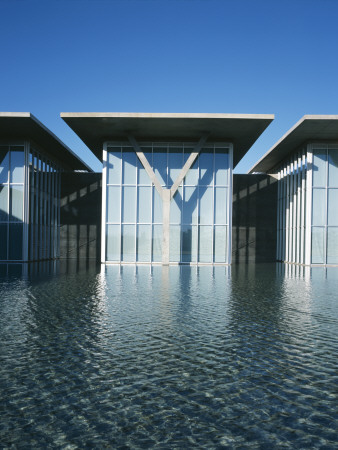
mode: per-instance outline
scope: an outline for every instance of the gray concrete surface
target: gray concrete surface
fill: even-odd
[[[62,173],[61,178],[60,244],[60,258],[80,259],[85,258],[100,261],[101,241],[101,215],[102,173]]]
[[[232,263],[255,262],[271,262],[276,261],[277,227],[277,180],[267,175],[239,175],[235,174],[233,177],[233,205],[232,238]]]

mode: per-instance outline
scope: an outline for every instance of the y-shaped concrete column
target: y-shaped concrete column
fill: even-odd
[[[194,162],[207,139],[208,135],[203,135],[196,145],[182,169],[179,175],[170,189],[162,187],[147,159],[141,149],[134,137],[128,134],[128,138],[144,168],[159,194],[162,200],[163,221],[162,230],[162,265],[169,265],[170,235],[170,203],[181,183]]]

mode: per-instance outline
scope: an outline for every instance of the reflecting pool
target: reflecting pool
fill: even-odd
[[[230,267],[195,267],[105,266],[70,267],[62,265],[0,266],[0,444],[0,448],[185,448],[337,448],[338,326],[338,268],[313,269],[284,265],[241,265]]]

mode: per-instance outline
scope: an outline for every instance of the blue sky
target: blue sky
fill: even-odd
[[[122,0],[0,0],[1,33],[0,111],[30,111],[97,171],[100,165],[83,143],[60,118],[60,112],[174,112],[275,114],[275,120],[256,143],[234,172],[244,173],[296,122],[305,114],[338,114],[338,0],[332,0]]]

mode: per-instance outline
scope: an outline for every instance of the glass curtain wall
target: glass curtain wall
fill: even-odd
[[[306,219],[306,191],[307,169],[307,161],[306,148],[294,153],[287,161],[285,161],[278,170],[278,202],[277,233],[277,260],[292,263],[305,264]]]
[[[60,215],[60,170],[58,166],[34,149],[31,149],[29,156],[29,256],[29,260],[33,261],[57,258],[59,255],[59,237]]]
[[[313,145],[312,148],[313,161],[312,166],[312,216],[311,239],[311,264],[338,264],[338,145]]]
[[[25,166],[25,152],[24,145],[0,145],[0,260],[16,260],[21,261],[23,258],[23,243],[24,221],[24,202]]]
[[[230,192],[231,174],[229,154],[229,147],[213,144],[204,147],[172,199],[170,206],[170,262],[191,263],[229,263],[230,206]],[[106,233],[105,260],[115,262],[162,262],[162,200],[133,149],[126,145],[108,145],[106,159]],[[193,150],[193,144],[152,143],[140,145],[142,150],[163,188],[170,189]]]
[[[52,162],[35,150],[31,149],[29,143],[20,145],[0,145],[0,261],[29,261],[56,258],[59,252],[60,194],[60,170],[57,165]]]

